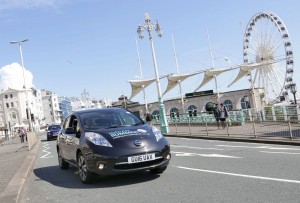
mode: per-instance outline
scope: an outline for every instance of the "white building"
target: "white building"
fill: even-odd
[[[60,124],[62,122],[61,119],[62,113],[59,107],[58,100],[58,98],[56,94],[50,91],[43,89],[42,91],[41,89],[41,94],[43,106],[43,110],[45,118],[45,124],[51,124],[56,123]]]
[[[39,128],[41,122],[43,117],[44,117],[41,104],[41,97],[38,96],[38,91],[32,88],[27,90],[27,95],[24,89],[21,90],[9,88],[7,90],[0,93],[0,127],[4,127],[11,128],[15,126],[27,126],[29,129],[29,120],[28,116],[31,116],[31,125],[34,130]],[[29,104],[29,112],[27,117],[27,100]]]

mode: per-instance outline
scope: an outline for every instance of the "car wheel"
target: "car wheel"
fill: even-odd
[[[58,150],[58,159],[59,165],[61,169],[68,169],[69,167],[69,163],[64,160],[59,149]]]
[[[50,141],[50,139],[47,135],[47,141]]]
[[[154,174],[160,174],[164,172],[167,168],[167,166],[164,167],[152,169],[150,169],[150,172]]]
[[[88,170],[84,156],[83,157],[82,153],[79,153],[78,156],[78,170],[80,178],[83,183],[91,183],[93,175],[93,173]]]

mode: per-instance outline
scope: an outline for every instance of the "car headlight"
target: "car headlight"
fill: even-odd
[[[159,130],[154,126],[152,126],[152,132],[153,132],[155,136],[157,141],[158,141],[163,138],[163,136],[160,130]]]
[[[96,145],[108,147],[112,147],[112,145],[108,142],[106,138],[105,138],[100,134],[92,132],[86,132],[85,135],[86,138],[94,144]]]

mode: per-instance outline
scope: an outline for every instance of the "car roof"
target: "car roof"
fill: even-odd
[[[111,108],[98,108],[92,109],[82,110],[76,111],[71,114],[75,114],[73,115],[77,114],[81,114],[91,112],[110,112],[123,110],[128,111],[122,108],[113,107]]]

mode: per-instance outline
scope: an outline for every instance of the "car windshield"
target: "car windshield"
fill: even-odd
[[[132,113],[122,109],[117,109],[113,110],[95,111],[87,112],[80,115],[83,127],[87,130],[91,130],[109,128],[114,128],[126,126],[132,126],[139,125],[143,124],[143,121]]]
[[[60,130],[61,128],[61,126],[59,125],[50,125],[48,128],[48,130]]]

